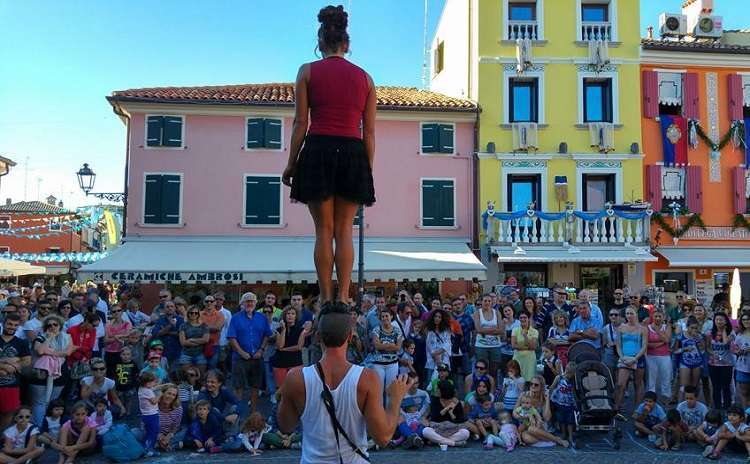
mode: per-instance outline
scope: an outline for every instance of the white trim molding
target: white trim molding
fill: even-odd
[[[421,156],[432,156],[443,157],[447,156],[452,157],[458,154],[456,145],[457,139],[457,131],[456,122],[431,120],[422,120],[419,124],[419,139],[418,154]],[[451,125],[453,128],[452,132],[453,136],[453,151],[449,153],[435,152],[428,152],[426,153],[422,151],[423,143],[423,126],[426,124],[430,124]]]
[[[617,0],[576,0],[576,33],[575,40],[582,46],[586,45],[589,41],[584,41],[582,34],[583,25],[582,16],[582,4],[608,4],[608,10],[610,29],[610,38],[609,43],[619,42],[618,27],[618,4]]]
[[[519,74],[517,72],[505,70],[503,74],[503,121],[499,124],[511,124],[509,120],[510,116],[510,79],[537,79],[537,90],[538,94],[537,99],[537,113],[538,119],[537,124],[541,126],[546,124],[545,109],[545,91],[544,70],[538,71],[529,71]]]
[[[187,148],[186,139],[186,118],[185,114],[181,114],[164,112],[151,112],[145,114],[143,124],[144,124],[143,149],[148,150],[184,150]],[[154,146],[148,146],[148,119],[153,116],[166,117],[177,117],[181,119],[181,145],[177,147],[163,146],[164,145]]]
[[[142,187],[143,186],[141,202],[141,211],[140,220],[136,225],[137,227],[144,228],[185,228],[183,211],[184,201],[184,187],[185,183],[184,178],[184,173],[180,172],[154,172],[150,171],[143,173]],[[146,187],[146,178],[150,175],[170,175],[179,176],[180,180],[179,205],[178,209],[179,213],[178,222],[175,224],[169,224],[155,223],[147,224],[145,221]]]
[[[500,173],[500,194],[498,211],[504,212],[508,212],[507,202],[508,175],[540,175],[542,210],[546,207],[545,203],[548,198],[548,192],[547,177],[548,165],[547,161],[541,160],[529,160],[528,156],[526,161],[503,161]]]
[[[599,73],[587,71],[579,71],[577,75],[577,96],[578,116],[577,120],[579,125],[589,124],[584,122],[584,87],[583,85],[584,79],[610,79],[612,92],[612,124],[616,125],[620,125],[619,104],[619,96],[620,92],[619,83],[619,76],[618,72],[603,72]]]
[[[244,127],[243,150],[249,152],[282,152],[286,150],[285,123],[285,119],[283,116],[275,115],[271,115],[263,113],[259,113],[255,114],[247,114],[244,119]],[[249,119],[257,119],[255,118],[266,119],[270,119],[279,120],[281,123],[281,131],[280,148],[247,148],[248,128],[248,123]]]
[[[614,174],[615,178],[615,203],[622,204],[623,200],[623,180],[622,163],[617,161],[611,161],[591,160],[591,162],[581,161],[576,161],[576,180],[577,184],[576,193],[576,208],[583,209],[583,190],[584,186],[583,177],[586,174],[601,174],[603,175]]]
[[[544,33],[544,0],[502,0],[502,13],[501,24],[502,28],[501,35],[501,41],[511,41],[511,40],[508,34],[508,24],[510,12],[509,3],[529,3],[536,4],[537,39],[534,41],[535,45],[539,42],[545,42]]]

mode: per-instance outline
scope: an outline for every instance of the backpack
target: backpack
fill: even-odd
[[[116,462],[126,462],[139,459],[144,453],[144,449],[131,430],[124,424],[117,424],[112,427],[109,432],[102,436],[102,452],[105,457]]]

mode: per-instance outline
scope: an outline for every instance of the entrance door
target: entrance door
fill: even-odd
[[[623,274],[622,265],[616,264],[614,265],[581,265],[580,269],[581,281],[581,285],[580,289],[586,289],[592,291],[592,301],[596,300],[604,315],[611,304],[614,289],[622,286]]]

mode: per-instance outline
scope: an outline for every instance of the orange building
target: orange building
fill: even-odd
[[[729,282],[735,266],[741,270],[744,297],[750,296],[750,208],[746,158],[744,121],[750,116],[750,33],[742,31],[724,31],[719,38],[681,38],[643,39],[642,44],[642,125],[646,200],[651,203],[656,213],[652,219],[652,239],[659,261],[646,264],[646,283],[664,287],[667,294],[685,291],[709,303],[722,285]]]
[[[62,253],[88,251],[82,243],[80,232],[67,225],[66,221],[74,217],[75,213],[57,204],[55,197],[49,197],[46,202],[34,201],[10,202],[0,207],[0,253]],[[70,272],[70,262],[61,263],[37,262],[36,264],[43,266],[47,269],[47,274],[63,274]]]

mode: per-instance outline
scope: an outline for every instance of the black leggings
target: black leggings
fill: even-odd
[[[717,409],[727,409],[732,403],[731,391],[732,371],[732,366],[714,366],[708,365],[709,374],[713,388],[712,394],[713,400],[713,407]]]

